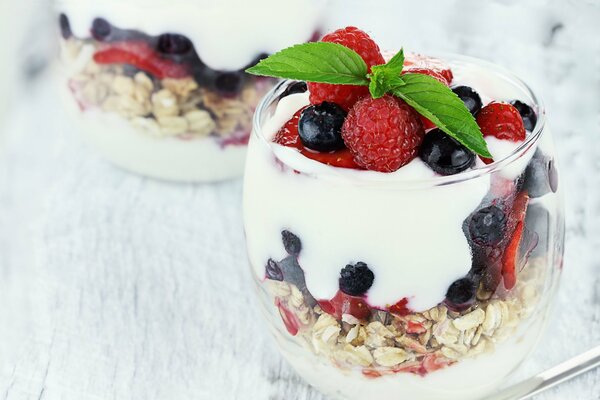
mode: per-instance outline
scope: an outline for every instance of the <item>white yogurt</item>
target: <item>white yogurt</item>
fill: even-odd
[[[326,2],[318,0],[286,0],[284,6],[280,0],[222,0],[218,1],[204,0],[150,0],[59,0],[57,8],[68,16],[75,36],[81,38],[89,37],[93,19],[100,17],[105,18],[113,25],[123,29],[134,29],[150,35],[159,35],[163,33],[178,33],[186,36],[192,41],[199,56],[208,66],[216,70],[238,70],[248,65],[261,53],[273,53],[291,45],[307,41],[312,36],[319,25],[323,9]]]
[[[307,158],[294,149],[272,143],[270,139],[297,110],[308,103],[308,95],[291,95],[279,103],[275,113],[264,122],[263,139],[253,134],[246,166],[244,205],[245,224],[250,261],[258,277],[264,277],[264,265],[269,258],[282,259],[286,254],[280,239],[280,231],[288,229],[300,238],[303,246],[298,260],[305,273],[307,287],[316,299],[331,299],[337,293],[340,270],[349,263],[366,262],[375,275],[375,280],[367,295],[369,305],[382,309],[405,298],[409,300],[408,307],[415,312],[424,311],[442,302],[449,286],[456,280],[466,275],[471,268],[471,251],[462,229],[463,221],[476,209],[490,189],[490,174],[447,185],[430,184],[435,175],[419,158],[393,173],[335,168]],[[492,98],[523,98],[523,92],[511,86],[497,75],[475,66],[452,65],[460,80],[454,80],[470,86]],[[523,172],[534,150],[530,150],[527,155],[500,173],[515,177]],[[491,141],[493,156],[506,157],[509,145],[500,141]]]

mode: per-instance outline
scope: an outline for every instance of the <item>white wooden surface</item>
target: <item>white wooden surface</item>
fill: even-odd
[[[214,399],[325,400],[302,382],[279,357],[256,309],[245,255],[240,207],[241,181],[208,185],[176,185],[133,176],[108,165],[79,142],[76,134],[62,117],[50,74],[25,90],[9,125],[4,128],[6,147],[0,156],[0,397],[7,400],[110,399]],[[545,97],[561,163],[561,181],[567,197],[567,239],[564,276],[552,321],[540,347],[518,374],[523,378],[600,343],[600,262],[595,252],[600,246],[600,147],[598,140],[600,117],[600,45],[597,40],[600,11],[593,1],[529,1],[526,8],[516,1],[490,2],[485,8],[476,0],[454,0],[437,9],[430,2],[420,6],[404,4],[382,7],[351,1],[334,13],[332,25],[351,22],[369,29],[387,47],[401,44],[410,49],[457,51],[490,59],[513,69],[540,90]],[[600,371],[595,371],[538,398],[546,400],[600,400]],[[405,17],[428,9],[429,17]]]

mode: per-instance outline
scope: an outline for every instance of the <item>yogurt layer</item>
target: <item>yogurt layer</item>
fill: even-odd
[[[308,94],[296,94],[282,99],[273,115],[263,121],[263,131],[252,136],[246,167],[246,186],[253,189],[245,191],[245,223],[250,260],[259,278],[264,277],[264,266],[269,257],[277,261],[287,255],[280,240],[281,231],[287,229],[299,237],[303,247],[298,260],[304,271],[308,290],[316,299],[332,299],[337,292],[340,270],[350,263],[365,262],[374,273],[376,279],[367,294],[367,302],[373,307],[383,309],[405,298],[409,300],[408,307],[415,312],[424,311],[442,302],[449,287],[456,280],[467,275],[472,265],[471,249],[462,229],[464,220],[480,205],[490,188],[491,174],[445,185],[436,185],[431,179],[437,175],[418,158],[392,174],[332,167],[307,158],[294,149],[273,143],[271,138],[297,110],[308,104]],[[493,99],[499,100],[524,99],[525,91],[513,86],[494,73],[473,65],[461,63],[452,67],[456,77],[454,83],[472,86],[481,94],[484,105]],[[521,144],[486,138],[496,161],[509,155]],[[534,151],[530,151],[499,173],[505,178],[514,179],[524,171]]]
[[[69,18],[74,36],[81,38],[89,37],[93,20],[99,17],[104,18],[117,27],[124,29],[138,30],[153,36],[165,33],[176,33],[184,35],[192,41],[198,54],[204,63],[216,70],[238,70],[244,68],[262,53],[273,53],[283,48],[306,41],[311,38],[319,24],[324,6],[327,2],[316,0],[286,0],[285,5],[279,0],[222,0],[218,1],[206,0],[175,0],[171,1],[159,0],[144,1],[140,0],[60,0],[57,7],[60,12],[64,12]]]

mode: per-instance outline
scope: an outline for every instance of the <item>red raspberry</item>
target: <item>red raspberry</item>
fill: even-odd
[[[190,75],[188,68],[173,61],[162,58],[151,48],[149,44],[143,41],[129,41],[125,42],[118,42],[112,43],[95,53],[93,57],[95,62],[99,64],[126,64],[131,65],[152,75],[160,79],[169,78],[184,78]]]
[[[349,113],[342,129],[342,136],[346,145],[352,153],[357,164],[371,170],[383,172],[391,172],[395,171],[415,158],[424,136],[425,132],[416,112],[403,101],[390,95],[377,99],[368,97],[358,101]]]
[[[499,139],[509,140],[516,142],[525,140],[526,132],[522,118],[520,114],[516,108],[510,104],[498,102],[492,102],[481,109],[476,118],[478,124],[484,136],[493,136]]]
[[[448,85],[453,81],[453,73],[449,66],[439,59],[432,57],[410,53],[406,55],[403,72],[413,72],[424,73],[423,70],[428,70],[433,72],[442,76]]]
[[[377,44],[371,39],[367,33],[355,27],[347,27],[325,35],[321,41],[341,44],[357,52],[364,60],[369,68],[375,65],[378,65],[386,63]],[[310,100],[312,104],[319,104],[325,101],[336,103],[346,110],[349,110],[356,101],[361,98],[369,95],[369,89],[365,86],[343,85],[337,85],[309,82],[308,86],[310,93]]]
[[[298,124],[301,113],[305,109],[301,109],[285,124],[275,136],[273,141],[284,146],[296,148],[305,156],[312,159],[328,165],[344,168],[361,169],[355,162],[352,155],[348,149],[342,149],[337,151],[326,153],[316,152],[305,148],[300,140],[298,130]]]

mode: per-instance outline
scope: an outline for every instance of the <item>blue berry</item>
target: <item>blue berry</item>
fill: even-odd
[[[546,157],[538,148],[525,171],[523,179],[523,185],[531,198],[535,198],[540,197],[550,192],[556,192],[558,184],[558,176],[553,159]]]
[[[299,238],[288,230],[281,231],[282,236],[282,240],[285,248],[289,255],[298,255],[302,248],[301,242]]]
[[[231,95],[239,93],[242,89],[246,79],[245,73],[241,71],[236,71],[232,72],[224,72],[218,73],[215,79],[214,84],[215,89],[219,92],[226,95]]]
[[[419,151],[420,158],[436,172],[442,175],[452,175],[463,171],[471,167],[475,161],[475,154],[457,141],[449,136],[439,129],[435,129],[426,134]]]
[[[277,263],[272,259],[268,259],[265,269],[265,274],[267,279],[269,279],[279,281],[283,281],[284,278],[283,273],[281,269]]]
[[[297,81],[287,86],[287,87],[284,91],[280,96],[280,99],[288,96],[293,94],[304,93],[308,90],[307,83],[303,81]]]
[[[172,55],[182,55],[187,53],[191,51],[193,47],[192,42],[186,37],[182,35],[176,34],[167,33],[159,36],[157,44],[157,50],[162,53]]]
[[[348,295],[355,296],[361,296],[365,294],[373,284],[375,278],[373,273],[364,262],[359,262],[354,265],[349,264],[341,270],[339,281],[339,287],[342,292]]]
[[[480,97],[478,93],[470,87],[466,86],[458,86],[451,89],[462,100],[469,111],[474,115],[482,108],[482,102]]]
[[[471,238],[476,244],[487,246],[493,246],[497,244],[502,240],[506,226],[507,219],[503,211],[499,207],[492,205],[479,210],[472,215],[468,225]]]
[[[71,29],[69,20],[67,16],[63,13],[61,13],[59,17],[59,24],[61,32],[62,38],[66,39],[70,38],[72,35],[72,31]]]
[[[341,132],[347,114],[341,107],[334,103],[324,102],[320,104],[309,106],[302,113],[298,125],[299,134],[301,141],[305,147],[321,152],[329,152],[341,149],[345,147]]]
[[[93,21],[91,31],[92,35],[95,39],[99,41],[103,41],[107,40],[110,35],[112,31],[112,27],[108,21],[102,18],[95,18]]]
[[[452,309],[459,310],[466,309],[474,302],[479,282],[476,276],[468,276],[458,280],[451,284],[446,294],[446,302]]]
[[[532,132],[537,122],[537,116],[534,110],[529,105],[518,100],[511,101],[511,103],[519,112],[523,120],[524,126],[526,130]]]

